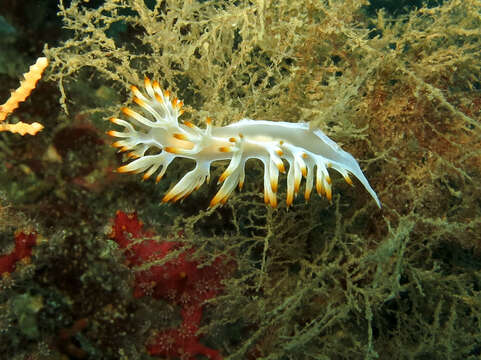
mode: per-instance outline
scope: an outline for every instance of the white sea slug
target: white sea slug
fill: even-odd
[[[144,83],[146,94],[141,93],[136,86],[131,87],[134,96],[133,101],[142,108],[142,114],[127,108],[122,108],[122,112],[130,118],[130,122],[117,118],[110,118],[112,122],[123,127],[124,131],[109,131],[108,134],[121,139],[112,144],[122,151],[130,151],[127,155],[135,160],[117,169],[121,172],[144,173],[143,178],[147,179],[160,169],[156,182],[161,179],[170,163],[177,157],[189,158],[195,161],[195,167],[184,176],[163,198],[164,202],[181,200],[209,180],[211,163],[220,160],[230,160],[229,165],[217,181],[223,185],[211,201],[210,206],[225,203],[236,187],[242,188],[245,176],[245,164],[247,160],[254,158],[261,160],[264,166],[264,201],[274,207],[278,206],[276,197],[279,173],[285,173],[284,159],[288,163],[287,180],[287,206],[291,205],[299,190],[302,178],[305,178],[304,198],[308,201],[315,178],[317,192],[331,200],[332,196],[331,183],[328,167],[338,171],[348,183],[353,184],[348,174],[354,174],[380,207],[380,201],[364,175],[355,159],[319,130],[310,130],[308,124],[245,119],[224,127],[213,127],[210,117],[206,121],[206,128],[202,129],[187,121],[179,124],[178,119],[183,112],[182,107],[183,103],[176,98],[171,99],[170,93],[161,89],[156,81],[152,82],[146,77]]]

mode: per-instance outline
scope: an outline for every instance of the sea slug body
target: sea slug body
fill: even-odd
[[[254,158],[261,160],[264,166],[264,199],[266,204],[277,207],[277,194],[279,173],[286,173],[284,159],[288,164],[286,205],[290,206],[299,191],[302,178],[305,178],[304,196],[307,201],[310,197],[314,182],[318,194],[332,200],[331,179],[328,172],[329,168],[338,171],[348,183],[352,184],[350,173],[358,179],[380,207],[380,201],[364,175],[355,159],[319,130],[310,130],[307,123],[295,123],[245,119],[223,127],[214,127],[210,118],[206,119],[206,128],[202,129],[187,121],[179,123],[178,118],[183,112],[182,107],[183,103],[168,92],[161,89],[158,82],[144,78],[145,95],[135,86],[131,87],[134,96],[133,100],[142,109],[142,113],[126,108],[122,108],[122,113],[131,119],[128,121],[117,118],[109,119],[115,124],[124,127],[123,132],[110,130],[108,134],[121,139],[112,145],[123,151],[129,151],[127,155],[135,160],[117,169],[121,172],[144,173],[143,178],[147,179],[160,169],[156,179],[157,183],[163,177],[169,164],[177,157],[189,158],[195,161],[195,167],[184,176],[163,198],[164,202],[181,200],[209,180],[211,163],[220,160],[230,160],[229,164],[218,180],[222,186],[211,201],[210,206],[225,203],[236,187],[242,188],[245,177],[245,164],[247,160]]]

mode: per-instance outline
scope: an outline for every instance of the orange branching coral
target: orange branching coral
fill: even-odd
[[[48,64],[48,61],[46,57],[39,57],[35,64],[30,67],[28,72],[24,74],[24,80],[21,82],[20,87],[13,91],[9,99],[4,104],[0,106],[0,122],[5,120],[7,116],[11,113],[18,107],[20,102],[22,102],[30,95],[31,91],[35,88],[38,81],[41,77],[44,70]],[[34,135],[43,129],[43,125],[37,122],[30,124],[28,124],[21,122],[14,124],[0,124],[0,131],[9,131],[13,133],[18,133],[23,136],[27,133],[31,135]]]

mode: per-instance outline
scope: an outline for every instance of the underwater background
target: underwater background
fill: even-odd
[[[3,123],[43,123],[44,129],[33,136],[2,131],[0,139],[0,359],[413,359],[480,359],[481,353],[481,0],[410,1],[128,0],[14,1],[0,0],[0,103],[5,102],[38,57],[46,56],[50,63],[30,96]],[[114,127],[107,119],[120,114],[121,106],[131,106],[130,84],[141,86],[146,75],[184,101],[185,119],[200,125],[208,115],[218,127],[246,118],[308,123],[323,131],[357,159],[383,205],[380,210],[357,180],[352,187],[332,171],[333,200],[313,195],[308,203],[298,198],[287,211],[285,207],[285,177],[280,179],[278,209],[267,207],[263,199],[263,167],[253,160],[246,165],[246,184],[221,207],[207,208],[218,187],[216,183],[226,164],[213,167],[212,180],[180,203],[162,204],[162,197],[194,164],[176,159],[160,182],[115,172],[126,159],[111,146],[113,140],[104,133]]]

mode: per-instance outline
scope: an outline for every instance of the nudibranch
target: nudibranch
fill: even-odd
[[[132,86],[133,100],[142,110],[138,112],[125,107],[120,110],[131,120],[115,118],[109,119],[115,124],[123,127],[123,131],[109,131],[108,135],[122,139],[112,144],[122,151],[128,151],[128,155],[133,161],[118,168],[118,172],[144,173],[143,178],[147,179],[160,169],[156,179],[156,183],[162,178],[171,162],[178,156],[196,161],[194,169],[188,172],[163,198],[164,202],[181,200],[199,188],[205,181],[209,181],[211,163],[222,160],[230,160],[229,164],[218,180],[218,184],[223,184],[211,201],[210,206],[225,203],[236,187],[242,188],[245,177],[245,163],[252,158],[258,159],[264,164],[264,201],[276,208],[279,173],[286,173],[284,160],[288,163],[287,178],[287,194],[286,205],[290,206],[299,191],[302,178],[305,178],[304,198],[309,200],[315,179],[318,194],[332,200],[331,179],[328,172],[329,167],[340,173],[348,183],[352,184],[350,173],[358,179],[380,207],[380,201],[353,156],[343,150],[320,130],[311,130],[307,123],[295,123],[246,119],[221,127],[214,127],[210,118],[206,118],[206,127],[202,129],[187,120],[179,124],[179,118],[183,112],[183,102],[160,88],[159,83],[145,78],[144,83],[145,93],[141,92],[136,86]]]

